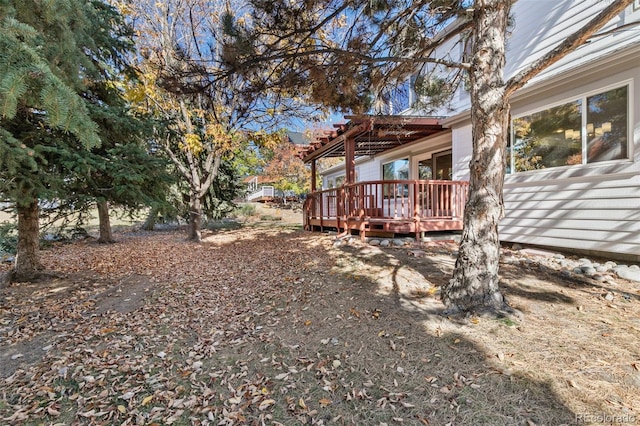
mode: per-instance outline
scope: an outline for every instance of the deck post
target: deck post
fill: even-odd
[[[311,179],[310,188],[312,193],[316,191],[317,187],[316,186],[317,178],[316,161],[314,158],[311,162]]]
[[[347,201],[345,207],[345,218],[349,216],[353,216],[353,211],[355,207],[354,196],[354,191],[352,186],[355,182],[355,137],[350,137],[345,140],[345,163],[346,169],[345,184],[348,186],[346,195]]]
[[[324,216],[324,212],[323,193],[320,193],[319,196],[319,201],[320,221],[320,232],[322,232],[324,231],[323,222]]]
[[[342,232],[341,231],[341,220],[345,214],[344,201],[344,185],[337,189],[336,194],[337,194],[336,199],[336,225],[338,233]],[[346,219],[344,222],[346,223]],[[346,231],[346,224],[345,229]]]
[[[416,243],[420,243],[421,230],[420,229],[421,225],[420,221],[419,188],[420,185],[415,181],[412,183],[413,189],[413,209],[415,233]]]

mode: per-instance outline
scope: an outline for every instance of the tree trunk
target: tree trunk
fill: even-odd
[[[38,276],[39,272],[42,268],[39,257],[39,211],[37,199],[26,205],[20,204],[17,205],[18,217],[18,237],[17,252],[14,265],[15,271],[13,279],[17,281],[28,281],[33,279]]]
[[[499,289],[499,260],[500,248],[498,225],[504,213],[502,193],[505,173],[505,157],[509,115],[509,106],[503,79],[505,59],[505,34],[511,2],[502,0],[482,0],[476,2],[474,10],[475,40],[470,75],[472,104],[471,109],[473,151],[470,166],[469,196],[465,209],[462,237],[452,279],[444,286],[442,299],[450,313],[487,311],[498,313],[511,311]]]
[[[190,195],[189,214],[189,240],[200,242],[201,240],[201,225],[202,209],[201,200],[196,191],[192,191]]]
[[[114,243],[115,241],[113,238],[109,215],[108,202],[106,201],[98,201],[97,203],[99,222],[99,236],[98,243],[106,244],[107,243]]]

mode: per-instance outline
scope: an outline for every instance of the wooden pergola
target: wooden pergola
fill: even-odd
[[[354,115],[345,117],[349,122],[335,126],[335,130],[327,131],[321,135],[300,153],[301,157],[305,163],[311,163],[311,191],[316,191],[316,160],[325,157],[344,157],[346,166],[345,183],[355,183],[355,158],[359,156],[372,156],[380,153],[443,131],[443,127],[439,123],[439,119],[434,117]]]
[[[311,164],[312,179],[311,189],[304,206],[303,216],[305,229],[310,230],[328,228],[335,228],[346,233],[356,229],[364,240],[366,232],[403,233],[414,234],[418,241],[422,232],[462,229],[462,219],[468,186],[468,182],[443,180],[387,180],[356,182],[355,169],[355,158],[362,156],[372,156],[425,138],[445,131],[437,118],[404,116],[363,116],[346,116],[350,121],[346,124],[336,126],[335,130],[327,131],[299,153],[303,161]],[[316,160],[325,157],[345,157],[345,183],[340,187],[318,191],[316,187]]]

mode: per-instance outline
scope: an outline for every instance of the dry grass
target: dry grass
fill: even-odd
[[[605,423],[640,422],[640,300],[638,283],[621,281],[605,284],[568,278],[525,257],[502,266],[503,287],[511,304],[524,313],[521,319],[447,318],[440,315],[439,288],[448,278],[454,261],[452,243],[434,243],[421,247],[420,256],[408,248],[384,249],[354,243],[337,247],[332,237],[293,230],[259,227],[210,234],[200,246],[186,243],[182,234],[166,233],[120,235],[120,243],[106,247],[87,242],[56,247],[46,253],[47,266],[65,276],[45,283],[20,284],[0,293],[0,351],[5,392],[0,401],[0,418],[18,423],[133,424],[303,424],[546,425],[602,423],[597,416],[608,415]],[[612,303],[602,297],[611,290],[617,296]],[[41,347],[53,341],[53,348],[43,354]],[[59,374],[61,366],[69,366],[67,377]],[[11,360],[18,349],[25,356]]]

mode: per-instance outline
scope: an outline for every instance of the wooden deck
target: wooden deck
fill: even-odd
[[[380,181],[360,182],[309,194],[303,208],[303,219],[305,230],[323,230],[331,227],[341,232],[358,231],[362,240],[368,232],[381,232],[399,234],[414,234],[418,241],[424,232],[451,230],[461,230],[468,186],[468,182],[441,180],[388,180]]]

